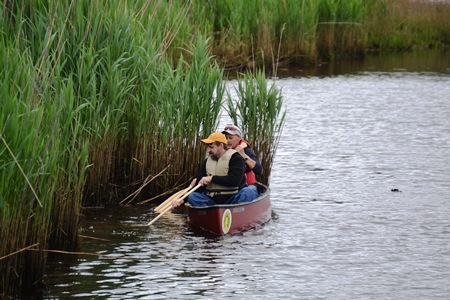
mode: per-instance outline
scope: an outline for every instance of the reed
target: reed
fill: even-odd
[[[139,1],[131,3],[120,1],[93,2],[82,0],[77,2],[43,1],[20,3],[12,1],[2,3],[0,22],[0,85],[2,94],[0,160],[1,175],[0,216],[0,269],[1,273],[0,288],[2,295],[18,295],[37,287],[43,275],[46,257],[44,251],[26,251],[31,245],[42,250],[47,249],[71,250],[79,247],[78,226],[82,203],[92,202],[100,204],[111,200],[120,185],[125,185],[144,174],[156,174],[163,164],[162,153],[169,153],[169,161],[178,168],[168,173],[172,183],[178,177],[188,177],[195,167],[191,160],[205,155],[194,139],[201,131],[208,132],[216,126],[223,91],[221,70],[209,61],[206,37],[192,36],[185,16],[190,7],[157,1]],[[162,178],[152,190],[171,185]],[[153,145],[152,152],[131,148],[129,144],[147,149]],[[137,161],[141,163],[137,168],[133,163]]]
[[[199,36],[196,44],[191,45],[191,50],[186,53],[188,60],[183,55],[178,59],[178,63],[174,68],[169,65],[158,68],[143,84],[149,88],[141,90],[139,97],[143,101],[135,101],[133,109],[137,112],[145,112],[146,116],[135,119],[133,154],[134,163],[130,175],[133,180],[140,180],[146,172],[157,173],[169,164],[171,166],[169,172],[154,184],[154,192],[160,192],[187,180],[197,172],[197,165],[192,163],[201,161],[205,155],[204,150],[200,145],[199,139],[213,131],[217,127],[222,98],[224,93],[223,72],[217,65],[211,64],[211,57],[207,48],[208,42]]]
[[[5,295],[13,295],[23,287],[35,287],[42,275],[46,257],[42,252],[19,251],[32,245],[39,250],[48,249],[51,237],[55,237],[54,241],[63,236],[65,245],[77,239],[79,208],[81,199],[76,193],[78,185],[82,185],[82,173],[86,164],[86,156],[71,143],[73,112],[70,106],[72,99],[71,94],[70,81],[55,86],[53,75],[49,70],[56,58],[50,54],[43,59],[33,62],[30,50],[19,53],[10,49],[17,49],[19,40],[10,40],[1,35],[1,42],[4,46],[0,52],[4,59],[0,63],[2,105],[0,109],[1,138],[0,151],[1,186],[0,211],[0,237],[2,241],[0,248],[1,293]],[[53,222],[63,216],[67,216],[73,220],[65,218],[63,222]]]
[[[237,80],[237,87],[235,88],[236,98],[228,91],[227,98],[226,109],[233,122],[239,126],[246,134],[246,139],[252,146],[263,167],[263,174],[257,177],[258,181],[268,185],[270,179],[271,169],[284,123],[285,121],[286,111],[283,105],[283,100],[281,90],[277,88],[274,81],[270,86],[266,78],[264,72],[260,70],[255,73],[257,74],[249,73],[240,74]]]
[[[450,44],[450,25],[447,21],[450,17],[449,3],[443,2],[397,0],[392,1],[380,0],[351,0],[347,1],[335,0],[307,0],[303,1],[289,0],[241,1],[237,0],[221,1],[209,1],[209,6],[205,8],[202,1],[193,1],[192,19],[206,20],[205,30],[209,29],[213,38],[213,51],[221,65],[237,70],[263,68],[275,75],[277,66],[293,63],[315,63],[321,60],[336,60],[342,57],[363,57],[369,49],[383,50],[439,47]]]
[[[380,50],[408,50],[418,48],[442,47],[450,44],[450,25],[448,21],[450,17],[450,4],[445,2],[417,1],[398,0],[396,1],[376,1],[373,5],[372,13],[367,13],[367,18],[365,26],[368,38],[368,47]]]
[[[363,2],[359,1],[318,0],[317,12],[318,16],[317,25],[317,42],[318,55],[323,59],[334,60],[336,55],[359,56],[363,56],[365,52],[365,41],[362,20],[364,8]]]

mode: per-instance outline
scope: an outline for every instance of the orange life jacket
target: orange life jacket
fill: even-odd
[[[255,174],[250,167],[246,164],[245,165],[245,169],[246,179],[247,185],[251,185],[256,183],[256,176]],[[250,143],[244,140],[241,140],[239,143],[243,148],[248,147],[252,148],[251,147]]]

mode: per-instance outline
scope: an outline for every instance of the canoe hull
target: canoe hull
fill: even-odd
[[[266,186],[259,184],[260,195],[256,200],[249,203],[226,205],[219,205],[208,207],[194,207],[186,203],[186,210],[189,221],[192,227],[205,230],[216,235],[233,234],[253,228],[270,220],[271,214],[270,189]]]

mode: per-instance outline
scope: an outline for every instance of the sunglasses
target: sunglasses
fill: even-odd
[[[238,130],[236,127],[228,126],[227,127],[226,126],[224,130],[234,130],[232,131]]]

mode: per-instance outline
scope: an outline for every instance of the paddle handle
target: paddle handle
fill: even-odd
[[[153,224],[155,222],[163,215],[172,209],[171,205],[170,207],[169,205],[167,208],[163,210],[160,214],[147,224],[147,226],[149,226]],[[203,185],[199,184],[193,188],[187,193],[184,196],[177,200],[180,202],[183,200],[193,192]]]

